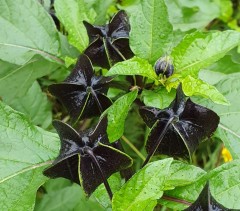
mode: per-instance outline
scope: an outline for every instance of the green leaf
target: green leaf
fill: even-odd
[[[6,69],[2,75],[0,72],[0,95],[3,99],[4,100],[6,99],[8,103],[11,103],[14,98],[17,97],[21,97],[25,95],[27,91],[32,85],[35,80],[50,73],[60,66],[59,65],[48,61],[44,59],[39,56],[33,58],[27,63],[22,66],[14,66],[14,67],[10,64],[6,62],[3,63]]]
[[[163,87],[157,87],[156,89],[152,90],[147,90],[145,88],[142,92],[141,97],[142,98],[145,105],[148,106],[155,107],[161,109],[166,108],[173,100],[175,96],[175,93],[173,89],[170,93]]]
[[[96,190],[93,194],[98,202],[106,209],[111,209],[111,204],[112,204],[109,198],[109,196],[104,185],[105,184],[101,184]],[[121,187],[121,177],[119,173],[115,173],[108,178],[108,182],[110,186],[113,193],[114,193],[120,189]]]
[[[217,4],[220,9],[220,12],[219,19],[224,20],[222,21],[227,22],[231,20],[233,12],[233,2],[232,4],[231,0],[214,0],[214,3]]]
[[[114,5],[116,1],[114,0],[103,0],[105,1],[99,0],[95,0],[94,4],[92,6],[94,9],[96,13],[96,16],[94,24],[98,25],[102,25],[106,24],[108,17],[109,19],[108,15],[108,11],[110,8],[110,7]]]
[[[164,187],[164,183],[167,178],[169,171],[170,166],[173,160],[174,159],[170,158],[153,162],[147,165],[133,176],[129,181],[125,183],[119,191],[114,194],[112,202],[113,210],[118,211],[124,210],[122,211],[139,210],[153,210],[153,209],[157,203],[157,199],[159,199],[163,194]]]
[[[138,93],[137,90],[135,90],[131,92],[126,94],[119,98],[114,102],[112,106],[111,106],[101,115],[104,116],[107,112],[108,123],[107,130],[108,138],[110,142],[114,142],[115,141],[121,137],[124,131],[124,123],[131,105],[136,98]]]
[[[175,73],[180,73],[185,76],[190,74],[192,75],[196,75],[200,69],[205,68],[209,66],[221,58],[229,51],[238,45],[240,38],[240,33],[235,31],[229,31],[207,33],[197,32],[186,35],[182,41],[174,48],[171,54],[173,61],[175,69]]]
[[[34,55],[38,54],[52,61],[63,64],[62,60],[58,58],[59,52],[59,40],[58,33],[56,29],[55,25],[52,19],[41,5],[37,1],[27,0],[2,0],[0,4],[0,49],[0,59],[5,61],[19,65],[23,65],[24,64],[31,59]]]
[[[134,57],[130,59],[122,62],[119,62],[116,64],[107,72],[106,76],[121,75],[139,75],[150,78],[151,79],[155,81],[159,80],[158,79],[158,77],[150,64],[144,59],[142,59],[138,57]]]
[[[174,189],[175,187],[179,187],[188,185],[192,184],[198,180],[206,174],[206,172],[200,168],[193,165],[190,165],[186,163],[180,161],[174,160],[171,165],[171,168],[170,168],[168,177],[166,178],[165,185],[165,190],[170,189]],[[191,175],[191,177],[188,176]]]
[[[54,7],[56,11],[57,16],[68,32],[68,35],[69,43],[76,47],[80,52],[83,52],[84,50],[88,45],[89,40],[88,37],[87,32],[82,22],[84,20],[85,20],[91,23],[94,22],[95,14],[95,13],[92,9],[88,9],[84,1],[85,0],[56,0],[54,4]]]
[[[174,210],[182,210],[184,209],[188,206],[183,203],[175,202],[172,200],[168,200],[167,196],[168,197],[172,197],[184,202],[188,202],[191,203],[196,200],[200,192],[206,181],[206,172],[200,168],[193,165],[189,165],[189,164],[178,161],[173,161],[170,167],[169,175],[167,177],[165,183],[165,189],[164,194],[165,198],[161,198],[158,202],[163,205]]]
[[[214,103],[225,105],[229,105],[229,103],[223,95],[213,86],[199,79],[196,79],[192,77],[190,75],[181,80],[182,84],[182,88],[185,95],[190,96],[197,95],[195,96],[200,96],[211,99]]]
[[[231,73],[238,72],[240,71],[240,64],[234,61],[231,55],[227,55],[225,56],[221,59],[206,69],[217,72],[219,72],[227,74]]]
[[[46,94],[42,92],[41,88],[37,82],[36,80],[31,87],[29,89],[24,96],[15,98],[10,102],[8,104],[8,100],[6,97],[5,102],[14,109],[23,113],[30,117],[32,123],[36,125],[43,127],[41,128],[46,128],[51,124],[52,118],[52,110],[50,102],[48,102]]]
[[[130,46],[135,55],[142,58],[146,59],[152,64],[165,53],[169,50],[169,45],[172,41],[172,26],[168,19],[168,13],[166,5],[164,0],[157,0],[159,1],[151,0],[141,0],[139,4],[137,4],[135,8],[129,13],[131,29],[130,34]]]
[[[62,178],[47,181],[47,184],[44,185],[44,189],[45,188],[47,193],[43,195],[42,199],[37,203],[34,210],[37,211],[42,211],[46,210],[51,211],[60,211],[73,210],[78,211],[76,210],[93,211],[99,211],[97,210],[103,211],[103,209],[92,197],[88,199],[86,197],[81,187],[78,185]]]
[[[31,124],[27,118],[22,114],[17,112],[0,102],[0,146],[1,144],[0,153],[0,190],[1,188],[0,197],[0,210],[33,210],[36,192],[40,185],[41,185],[48,179],[42,175],[42,170],[47,167],[58,154],[59,147],[59,143],[57,135],[46,131]]]
[[[219,126],[215,135],[224,142],[225,146],[227,147],[231,154],[234,159],[240,159],[240,125],[239,121],[240,117],[240,103],[238,99],[240,99],[240,73],[235,73],[233,74],[229,74],[218,83],[217,82],[216,87],[222,94],[223,92],[226,99],[230,102],[230,106],[226,106],[218,105],[208,102],[202,100],[198,100],[198,103],[202,104],[215,111],[220,117],[220,122]]]
[[[240,160],[234,160],[236,161],[229,162],[225,164],[224,164],[208,173],[208,178],[210,178],[210,189],[213,196],[216,200],[224,206],[230,209],[235,209],[239,210],[240,208],[240,200],[239,202],[240,194],[240,179],[239,175],[240,169]]]
[[[171,22],[173,25],[174,30],[181,29],[179,30],[186,31],[192,29],[202,29],[207,26],[209,22],[218,17],[219,17],[220,13],[220,9],[219,7],[216,3],[211,0],[203,0],[205,1],[197,0],[194,1],[190,0],[166,0],[166,3],[168,8],[169,14],[169,18]]]

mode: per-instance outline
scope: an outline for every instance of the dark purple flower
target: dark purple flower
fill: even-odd
[[[170,156],[187,158],[195,151],[201,141],[211,136],[216,129],[219,123],[219,117],[216,113],[211,110],[199,105],[192,102],[189,97],[186,101],[186,97],[183,93],[181,86],[178,86],[176,97],[170,105],[170,106],[164,109],[160,109],[152,107],[144,107],[140,108],[140,114],[144,121],[151,129],[146,146],[146,149],[148,153],[154,152],[156,154],[165,154]]]
[[[83,22],[87,30],[88,36],[89,36],[90,44],[84,52],[91,60],[94,65],[105,68],[109,68],[116,63],[130,58],[133,56],[133,52],[131,50],[129,46],[129,35],[130,27],[127,16],[125,12],[121,10],[113,17],[109,24],[107,24],[104,26],[95,26],[85,21]]]
[[[73,119],[75,121],[85,118],[89,118],[100,114],[112,104],[111,100],[106,96],[109,87],[109,83],[114,79],[111,77],[96,76],[93,69],[92,65],[89,59],[86,55],[81,55],[75,67],[70,75],[66,78],[64,82],[50,85],[49,88],[50,93],[57,97],[66,108]]]
[[[87,195],[90,196],[99,185],[104,182],[107,182],[107,178],[111,176],[112,174],[128,167],[132,165],[132,159],[124,153],[116,149],[111,145],[109,143],[106,131],[107,125],[107,118],[103,117],[99,122],[97,126],[86,131],[79,133],[70,126],[60,121],[54,121],[53,124],[59,134],[61,142],[61,147],[59,155],[49,168],[43,171],[45,175],[51,178],[55,178],[62,177],[70,180],[82,186]]]

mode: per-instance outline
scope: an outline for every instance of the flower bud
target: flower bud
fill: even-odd
[[[174,69],[174,65],[173,67],[171,60],[168,56],[166,56],[159,58],[156,62],[154,68],[157,75],[163,74],[164,75],[168,78],[169,77],[173,74]]]

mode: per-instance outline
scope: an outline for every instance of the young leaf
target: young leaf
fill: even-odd
[[[80,52],[83,52],[86,47],[88,46],[88,42],[89,42],[86,30],[82,22],[84,20],[91,22],[94,22],[95,17],[95,13],[93,9],[88,9],[85,4],[84,0],[55,0],[54,5],[55,11],[56,9],[56,14],[57,16],[68,32],[68,37],[70,44],[71,44],[77,48]]]
[[[2,0],[0,4],[0,35],[0,59],[12,63],[19,65],[22,65],[29,61],[34,55],[38,54],[52,61],[62,64],[64,64],[62,60],[58,58],[59,52],[59,42],[58,33],[56,29],[55,25],[53,21],[42,6],[36,1],[28,0],[20,1],[22,0]]]
[[[159,1],[151,0],[143,0],[129,13],[131,29],[130,34],[130,44],[131,48],[136,56],[143,58],[147,60],[152,64],[156,62],[157,59],[165,53],[168,49],[172,40],[172,26],[168,19],[168,13],[166,5],[164,0],[157,0]]]
[[[153,209],[157,203],[157,199],[158,199],[163,195],[164,185],[168,175],[171,163],[174,159],[170,158],[168,159],[161,160],[150,163],[138,172],[126,183],[122,187],[119,191],[114,194],[112,204],[114,210],[122,211],[139,210],[153,210]]]
[[[140,75],[146,77],[147,77],[157,82],[158,78],[158,77],[150,64],[144,59],[142,59],[138,57],[133,57],[133,58],[116,64],[107,72],[106,76],[119,75]]]
[[[217,112],[220,117],[220,123],[217,131],[216,136],[222,140],[234,159],[240,159],[240,126],[239,122],[240,116],[240,102],[236,99],[240,99],[240,73],[235,73],[231,74],[225,76],[220,82],[216,84],[216,88],[222,93],[224,93],[224,95],[230,103],[230,106],[217,105],[213,103],[200,100],[198,102],[212,109]]]
[[[211,99],[214,103],[225,105],[229,105],[229,103],[223,95],[213,86],[199,79],[196,79],[189,75],[182,80],[181,80],[183,91],[186,96],[190,96],[197,95],[207,98]]]
[[[166,89],[162,87],[157,87],[156,89],[152,90],[150,90],[144,89],[141,94],[141,98],[143,98],[143,101],[146,106],[150,106],[155,107],[161,109],[166,108],[173,100],[175,96],[175,94],[174,90],[171,90],[171,91],[169,94]]]
[[[42,170],[51,163],[52,159],[56,156],[59,146],[56,134],[50,133],[32,125],[28,119],[22,114],[13,110],[9,107],[0,102],[0,146],[1,144],[0,153],[0,164],[1,168],[0,175],[0,187],[1,191],[0,196],[0,210],[18,210],[20,206],[22,210],[33,210],[35,199],[37,189],[48,179],[42,175]]]
[[[124,123],[131,105],[136,98],[137,96],[137,90],[135,90],[131,92],[127,94],[126,94],[114,102],[113,105],[108,108],[102,115],[103,116],[107,113],[108,122],[107,131],[109,141],[111,142],[115,141],[121,137],[124,131]]]
[[[46,93],[43,93],[40,86],[36,80],[31,87],[29,89],[24,96],[19,97],[15,97],[13,100],[8,103],[8,98],[5,98],[5,102],[10,106],[16,110],[22,112],[30,117],[32,123],[36,125],[43,127],[41,128],[46,128],[51,124],[52,120],[52,108],[50,103],[47,99]]]
[[[175,71],[176,73],[180,73],[185,76],[190,74],[196,75],[200,69],[204,68],[212,64],[221,58],[229,51],[238,45],[240,40],[240,33],[235,31],[229,31],[219,32],[203,33],[198,31],[187,35],[184,38],[172,51],[171,56],[173,60]]]

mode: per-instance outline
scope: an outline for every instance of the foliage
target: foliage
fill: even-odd
[[[240,79],[240,28],[239,24],[240,4],[234,0],[193,1],[187,0],[123,0],[119,1],[85,0],[1,0],[0,5],[0,166],[0,210],[148,210],[182,210],[198,206],[204,207],[213,204],[224,210],[240,210],[240,182],[239,177],[240,165],[240,107],[239,103]],[[49,180],[43,173],[51,178],[64,177],[68,179]]]

